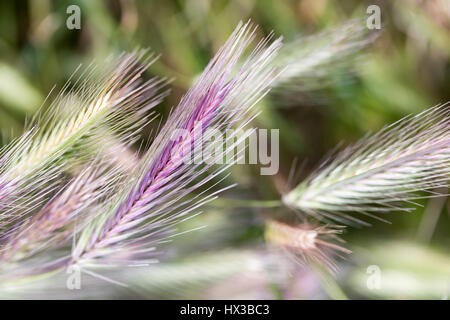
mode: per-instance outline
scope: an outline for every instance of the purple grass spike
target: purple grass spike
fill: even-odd
[[[196,162],[187,164],[183,160],[183,150],[194,150],[193,158],[198,160],[197,147],[202,146],[207,139],[198,139],[200,133],[204,133],[211,127],[222,131],[231,127],[243,128],[254,116],[253,107],[268,91],[273,81],[279,75],[279,70],[269,67],[281,45],[281,38],[270,43],[271,37],[261,41],[237,69],[245,51],[254,39],[255,28],[250,22],[238,26],[225,44],[211,61],[193,87],[188,91],[156,137],[135,173],[134,185],[128,186],[111,201],[103,214],[87,229],[83,231],[73,252],[73,262],[118,263],[144,262],[152,256],[152,249],[160,242],[167,239],[172,233],[176,223],[193,215],[202,204],[215,198],[220,190],[203,195],[204,191],[192,199],[187,197],[225,171],[231,164],[215,166]],[[189,134],[175,141],[170,138],[176,129],[183,129]],[[230,151],[225,149],[223,155]]]

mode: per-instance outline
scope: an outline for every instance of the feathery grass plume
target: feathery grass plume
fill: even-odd
[[[315,35],[300,38],[285,44],[274,61],[274,65],[280,67],[286,67],[286,69],[273,84],[274,87],[283,90],[304,91],[317,89],[326,84],[332,74],[340,70],[347,72],[351,69],[354,69],[356,60],[361,57],[360,52],[375,40],[379,34],[379,30],[368,30],[365,19],[354,19],[334,27]]]
[[[436,188],[448,186],[450,167],[450,104],[446,103],[426,110],[416,116],[408,116],[386,127],[377,133],[367,136],[354,145],[339,153],[334,160],[328,160],[314,173],[283,197],[283,202],[288,206],[302,211],[315,217],[329,219],[349,224],[368,224],[354,215],[360,214],[381,219],[377,214],[388,212],[392,210],[410,210],[414,208],[403,208],[398,205],[419,198],[418,191],[426,191],[425,196],[434,196]]]
[[[138,163],[138,155],[132,150],[132,146],[138,141],[141,136],[142,129],[152,121],[159,116],[153,112],[147,113],[147,110],[161,101],[163,97],[167,95],[170,90],[167,90],[152,99],[153,91],[146,94],[142,94],[142,97],[136,97],[136,100],[141,100],[148,104],[147,109],[136,108],[127,113],[125,118],[126,124],[123,128],[115,122],[109,121],[106,125],[100,126],[95,129],[95,133],[84,138],[77,146],[83,149],[74,151],[82,152],[86,154],[97,154],[100,149],[104,154],[100,156],[102,160],[116,166],[124,172],[131,172]],[[73,111],[66,108],[60,111],[62,117],[69,117]],[[71,94],[71,99],[77,102],[80,106],[82,103],[76,94]],[[75,171],[85,166],[82,164],[73,169]],[[101,145],[97,143],[95,139],[101,139]],[[163,84],[168,84],[168,81]]]
[[[214,170],[208,170],[214,165],[199,161],[201,154],[197,147],[203,147],[211,137],[206,130],[212,127],[223,132],[228,128],[235,126],[240,128],[255,116],[251,108],[266,94],[273,80],[277,75],[273,68],[268,67],[281,45],[281,38],[269,45],[270,37],[261,41],[236,72],[235,68],[244,52],[254,38],[255,27],[241,23],[208,65],[198,80],[183,98],[155,139],[142,161],[142,165],[136,170],[133,181],[113,199],[96,221],[83,230],[72,253],[73,263],[100,263],[118,264],[138,262],[144,263],[153,256],[154,246],[167,239],[176,223],[191,216],[202,204],[215,198],[219,191],[210,191],[215,185],[206,189],[194,197],[186,197],[226,170],[231,164],[218,165]],[[175,129],[184,129],[188,134],[176,139],[171,139]],[[185,161],[186,151],[194,151],[194,161],[190,163]],[[231,147],[227,146],[221,156],[230,152]]]
[[[87,150],[96,150],[103,141],[97,128],[107,125],[115,132],[121,134],[124,140],[145,122],[147,111],[159,102],[164,94],[159,94],[159,90],[164,84],[164,80],[154,78],[142,83],[140,79],[142,74],[152,63],[153,56],[142,51],[120,56],[117,60],[107,62],[98,69],[93,65],[87,68],[72,85],[69,81],[50,106],[47,111],[37,115],[24,135],[10,145],[6,147],[2,154],[0,165],[0,228],[5,228],[35,209],[52,189],[50,184],[63,168],[67,170],[72,161],[80,161],[91,156],[83,152]],[[142,96],[152,97],[142,100]]]
[[[308,223],[304,223],[294,226],[274,220],[268,220],[266,223],[265,237],[267,242],[284,249],[298,259],[296,260],[305,265],[311,264],[321,266],[335,275],[338,271],[338,267],[334,259],[337,255],[342,257],[343,252],[348,255],[351,251],[339,245],[331,242],[344,242],[338,235],[342,233],[342,226],[331,226],[325,225],[316,227]]]
[[[70,182],[65,189],[29,220],[21,225],[17,229],[4,244],[0,253],[0,285],[12,285],[18,281],[28,281],[35,277],[46,278],[56,274],[60,265],[66,261],[70,255],[71,241],[78,228],[82,228],[91,221],[91,217],[100,210],[104,199],[116,188],[121,179],[119,177],[120,171],[106,170],[101,166],[92,166]]]
[[[0,262],[14,262],[22,260],[40,251],[49,249],[62,242],[72,235],[75,223],[82,225],[84,220],[82,215],[86,214],[86,209],[92,210],[97,201],[105,197],[109,194],[116,184],[120,183],[120,177],[116,171],[97,164],[97,167],[92,164],[69,182],[66,187],[38,212],[31,217],[27,222],[21,223],[0,248]]]

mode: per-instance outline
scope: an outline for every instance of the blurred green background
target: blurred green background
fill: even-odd
[[[3,134],[2,144],[21,134],[26,119],[37,110],[53,87],[61,88],[79,64],[138,48],[150,48],[162,57],[150,69],[149,73],[175,79],[171,84],[172,93],[158,110],[164,115],[176,104],[210,59],[231,33],[239,21],[251,19],[260,26],[259,32],[261,36],[273,31],[288,41],[335,26],[352,18],[365,18],[368,5],[375,4],[381,6],[382,32],[378,38],[361,56],[363,62],[351,71],[351,76],[330,83],[307,93],[305,98],[286,104],[277,96],[264,100],[264,113],[257,119],[259,127],[280,129],[280,173],[274,177],[259,176],[256,166],[234,168],[232,179],[240,186],[227,193],[225,199],[279,200],[281,193],[286,191],[287,176],[295,158],[302,162],[307,159],[301,174],[308,174],[326,153],[341,141],[349,143],[410,113],[417,113],[428,107],[450,100],[450,4],[449,0],[423,1],[416,0],[394,1],[339,1],[317,0],[275,1],[264,0],[232,1],[193,0],[189,1],[136,1],[126,0],[104,1],[58,1],[38,0],[33,1],[0,1],[0,127]],[[386,217],[392,224],[373,221],[372,228],[350,229],[344,236],[354,253],[343,265],[345,271],[334,283],[350,298],[443,298],[450,290],[450,204],[443,198],[420,201],[421,206],[411,214],[394,212]],[[186,235],[175,241],[174,257],[178,258],[222,248],[258,247],[263,244],[264,218],[277,214],[289,214],[280,209],[243,208],[226,200],[218,201],[201,216],[189,222],[187,228],[208,223],[206,230]],[[73,3],[81,7],[81,30],[70,30],[66,27],[67,7]],[[379,266],[383,276],[383,288],[372,290],[365,284],[369,275],[366,269],[371,264]],[[340,297],[324,285],[323,295],[315,295],[303,287],[302,294],[275,294],[270,298],[293,298]],[[229,297],[225,288],[220,297]]]

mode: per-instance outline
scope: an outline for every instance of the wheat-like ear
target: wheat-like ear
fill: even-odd
[[[450,104],[446,103],[429,109],[415,116],[409,116],[386,127],[377,133],[364,138],[357,143],[338,154],[334,160],[329,160],[322,165],[320,169],[283,197],[283,201],[287,206],[298,209],[319,218],[323,217],[349,224],[368,224],[356,216],[359,214],[380,218],[379,214],[395,210],[409,210],[413,208],[402,208],[396,204],[410,202],[421,196],[416,193],[422,191],[428,192],[423,196],[436,196],[435,189],[448,186],[450,170]]]
[[[105,163],[97,163],[93,162],[82,171],[65,186],[62,191],[55,195],[53,199],[27,221],[19,223],[12,229],[9,236],[0,248],[0,262],[15,262],[31,256],[37,252],[50,249],[62,242],[72,235],[75,223],[82,226],[88,218],[82,215],[88,215],[86,211],[94,209],[95,204],[110,194],[116,185],[119,185],[121,180],[120,171],[107,167]]]
[[[361,57],[361,51],[373,42],[377,37],[379,33],[377,30],[369,30],[366,25],[366,21],[361,19],[355,19],[334,27],[315,35],[300,38],[286,43],[274,61],[273,66],[286,68],[274,82],[275,92],[280,91],[290,91],[295,92],[312,90],[325,85],[332,75],[338,71],[342,74],[356,67],[358,61]]]
[[[48,110],[34,119],[32,127],[39,130],[30,145],[20,148],[21,154],[11,154],[7,161],[4,175],[8,174],[14,177],[23,177],[45,164],[53,161],[66,152],[82,137],[94,128],[108,121],[113,123],[117,126],[117,121],[123,119],[125,114],[131,111],[139,101],[131,101],[143,94],[149,94],[151,89],[157,89],[162,84],[162,80],[152,79],[145,83],[138,86],[141,75],[152,62],[150,54],[141,65],[145,51],[122,56],[116,60],[107,63],[98,70],[92,65],[84,74],[83,72],[68,93],[66,88],[62,91],[51,105]],[[149,105],[139,110],[139,115],[145,112],[153,105]]]
[[[158,135],[142,160],[142,164],[135,172],[129,186],[120,191],[96,221],[83,230],[73,253],[73,263],[142,263],[152,258],[154,246],[166,238],[176,223],[191,216],[203,203],[215,198],[217,193],[207,189],[194,198],[186,196],[202,187],[232,164],[223,164],[211,171],[213,164],[206,164],[202,161],[185,162],[184,155],[185,150],[194,150],[193,160],[202,156],[195,151],[197,146],[203,147],[211,137],[205,134],[201,140],[199,133],[206,133],[208,128],[216,128],[222,132],[231,127],[244,125],[254,116],[251,112],[252,108],[267,91],[276,75],[273,69],[267,67],[274,57],[280,45],[280,39],[267,46],[268,39],[262,41],[244,62],[240,68],[235,71],[241,57],[253,39],[254,28],[248,23],[239,26],[209,64],[199,79],[183,98]],[[173,134],[175,129],[184,129],[187,135],[173,140]],[[231,149],[227,149],[221,155],[227,154]]]
[[[342,232],[342,226],[330,226],[326,225],[320,226],[315,226],[307,223],[303,223],[298,225],[291,225],[274,220],[268,220],[266,223],[265,237],[267,242],[283,249],[296,259],[300,264],[323,267],[334,275],[338,272],[338,267],[335,261],[336,257],[351,253],[351,251],[337,244],[336,242],[344,242],[338,237]]]
[[[146,120],[148,110],[158,103],[165,93],[159,94],[160,89],[166,81],[154,78],[144,82],[140,81],[141,75],[152,62],[153,57],[144,51],[123,55],[117,59],[106,62],[97,70],[93,65],[80,75],[73,85],[70,81],[46,111],[35,117],[30,128],[23,136],[6,148],[2,154],[0,165],[0,228],[7,228],[36,208],[53,188],[53,183],[62,171],[68,170],[73,162],[79,162],[90,157],[104,142],[98,129],[107,126],[115,133],[122,135],[124,140],[128,140]],[[143,100],[142,96],[151,97]]]

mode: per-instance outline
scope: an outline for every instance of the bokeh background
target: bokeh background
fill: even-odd
[[[280,173],[274,176],[260,176],[258,166],[236,166],[230,179],[240,184],[207,208],[204,213],[182,226],[183,231],[207,224],[204,229],[180,236],[166,248],[167,253],[162,263],[151,271],[134,272],[135,286],[129,290],[108,289],[103,296],[156,298],[267,298],[271,299],[360,298],[392,299],[415,298],[445,299],[450,291],[450,204],[445,197],[420,201],[421,205],[412,213],[393,212],[386,217],[392,224],[373,221],[370,228],[349,228],[344,237],[353,253],[348,259],[340,262],[342,270],[336,278],[318,276],[307,268],[293,267],[286,261],[286,268],[261,266],[271,259],[265,250],[264,237],[264,220],[270,216],[292,214],[281,208],[259,208],[255,202],[277,199],[288,190],[287,176],[295,158],[303,164],[298,180],[317,166],[326,153],[340,142],[351,143],[370,131],[375,131],[404,116],[450,100],[450,4],[448,0],[362,1],[299,0],[286,1],[252,0],[133,1],[129,0],[101,1],[30,1],[0,1],[0,125],[3,144],[20,135],[27,118],[35,113],[53,87],[61,88],[79,64],[138,48],[149,48],[162,56],[150,69],[148,76],[155,75],[173,78],[170,97],[157,109],[163,116],[177,103],[238,23],[250,19],[260,26],[259,33],[262,37],[272,31],[288,41],[334,27],[352,18],[365,18],[368,5],[375,4],[381,7],[382,33],[359,57],[357,66],[342,75],[330,72],[330,81],[309,90],[299,88],[299,94],[291,90],[265,99],[262,107],[264,111],[255,124],[260,127],[280,129]],[[66,27],[67,7],[73,3],[81,7],[81,30],[70,30]],[[372,288],[368,281],[379,270],[382,288]]]

